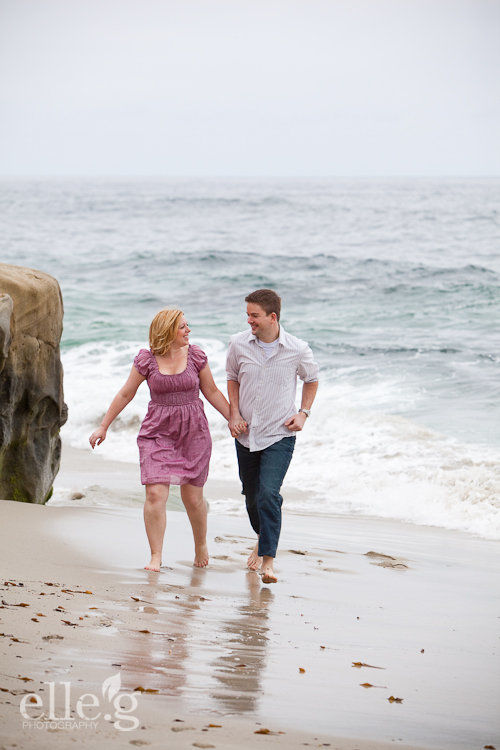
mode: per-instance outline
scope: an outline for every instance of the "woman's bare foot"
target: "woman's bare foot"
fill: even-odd
[[[160,553],[152,553],[151,558],[149,565],[144,566],[144,570],[151,570],[159,573],[162,562]]]
[[[262,562],[262,558],[258,556],[258,542],[257,542],[254,549],[249,556],[247,560],[247,567],[251,570],[259,570]]]
[[[209,560],[209,555],[207,545],[203,544],[198,547],[195,547],[195,555],[194,566],[199,567],[207,567]]]

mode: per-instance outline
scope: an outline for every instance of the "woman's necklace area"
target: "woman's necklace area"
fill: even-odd
[[[171,350],[171,356],[162,355],[157,357],[158,368],[161,374],[166,374],[170,375],[179,374],[185,370],[187,365],[187,354],[188,346],[186,347],[181,347],[175,350]],[[160,368],[160,363],[158,360],[169,370],[169,372],[162,371]],[[179,370],[179,366],[182,361],[183,367]]]

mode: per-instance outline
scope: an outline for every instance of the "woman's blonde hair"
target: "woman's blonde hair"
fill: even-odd
[[[149,343],[152,353],[161,356],[166,354],[176,337],[181,321],[183,310],[166,308],[156,314],[151,323],[149,331]]]

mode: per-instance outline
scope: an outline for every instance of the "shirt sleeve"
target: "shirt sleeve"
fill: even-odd
[[[149,373],[149,367],[151,360],[151,355],[149,351],[145,349],[141,349],[134,359],[133,363],[135,367],[138,371],[143,377],[147,377]]]
[[[205,353],[200,347],[196,345],[192,345],[192,351],[193,361],[196,367],[198,373],[205,367],[208,361],[207,355]]]
[[[308,344],[301,353],[301,354],[297,369],[297,373],[301,380],[307,383],[312,382],[318,382],[319,367],[314,358],[313,352]]]
[[[227,354],[226,361],[226,368],[227,380],[238,381],[238,377],[239,367],[236,354],[234,342],[230,342]]]

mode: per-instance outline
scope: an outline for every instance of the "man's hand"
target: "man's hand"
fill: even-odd
[[[292,417],[285,421],[284,425],[291,431],[301,431],[307,418],[306,414],[299,412]]]
[[[231,416],[228,423],[228,426],[232,437],[236,438],[241,433],[247,432],[248,426],[247,422],[243,419],[239,413],[238,413]]]

